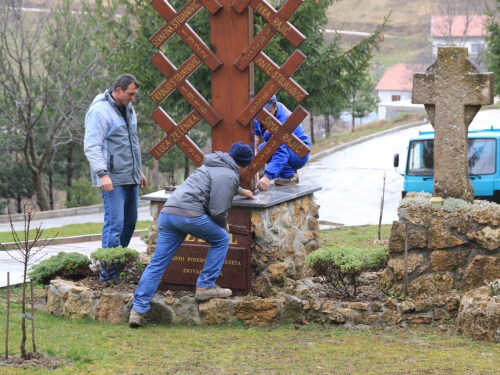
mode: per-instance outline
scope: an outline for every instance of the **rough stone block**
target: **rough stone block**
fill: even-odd
[[[468,255],[466,251],[460,252],[451,252],[440,250],[435,250],[430,254],[431,262],[430,266],[432,271],[451,271],[455,269],[460,266],[462,266],[466,263]]]
[[[394,221],[391,230],[388,247],[389,253],[404,252],[405,246],[406,229],[406,225],[397,221]],[[419,249],[427,247],[427,241],[425,236],[419,232],[415,230],[410,227],[408,231],[408,249]]]
[[[233,304],[231,300],[215,298],[199,304],[199,312],[204,324],[213,325],[217,324],[228,323],[236,319],[233,315]]]
[[[488,281],[490,282],[500,278],[500,258],[492,256],[477,255],[467,267],[464,274],[461,289],[465,291],[468,291],[475,287],[484,285],[484,280]]]
[[[486,227],[479,231],[473,232],[467,234],[467,238],[476,242],[484,248],[490,250],[494,250],[500,248],[500,229],[493,229],[490,227]]]
[[[279,315],[278,306],[278,301],[274,299],[262,299],[248,300],[235,302],[235,313],[238,318],[248,324],[264,325],[279,321],[278,320]]]
[[[454,283],[452,277],[447,273],[438,273],[432,274],[424,275],[410,282],[408,286],[408,296],[414,300],[423,300],[440,295],[446,295],[453,291],[454,287]]]
[[[454,236],[447,231],[445,227],[445,222],[443,219],[435,218],[431,221],[431,225],[429,229],[429,248],[434,249],[442,249],[449,248],[461,245],[465,243],[463,240]]]

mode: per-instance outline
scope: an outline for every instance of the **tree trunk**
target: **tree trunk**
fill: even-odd
[[[329,113],[325,114],[325,134],[326,138],[329,138],[330,134],[330,130]]]
[[[156,190],[160,189],[159,188],[159,161],[155,158],[153,158],[152,177],[152,187]],[[155,145],[159,143],[158,126],[155,122],[153,125],[153,144]]]
[[[352,96],[352,109],[351,113],[352,119],[351,134],[354,134],[355,129],[355,125],[354,108],[354,104],[356,95],[354,93]]]
[[[311,143],[314,144],[315,144],[314,129],[314,121],[313,112],[311,109],[310,116],[310,129]]]
[[[23,280],[22,299],[21,304],[22,302],[22,322],[21,326],[22,330],[22,339],[20,347],[21,353],[21,355],[23,359],[27,359],[26,347],[26,342],[27,338],[26,333],[26,320],[25,316],[26,310],[26,277],[27,273],[28,259],[26,259],[26,255],[25,254],[24,265],[24,275]]]
[[[50,210],[54,210],[54,199],[53,194],[54,196],[53,189],[53,179],[52,170],[49,174],[49,196]]]
[[[186,180],[189,176],[190,169],[189,166],[190,159],[189,158],[187,155],[188,154],[185,154],[184,163],[184,180]]]
[[[73,175],[74,169],[72,161],[72,157],[74,146],[74,142],[70,142],[68,145],[68,148],[66,156],[67,160],[67,166],[66,170],[67,176],[67,201],[72,201],[72,196],[71,191]]]
[[[50,210],[50,207],[47,198],[43,183],[43,178],[41,173],[39,172],[33,176],[33,182],[35,187],[35,191],[37,196],[37,203],[41,211],[46,211]]]
[[[17,205],[17,213],[22,213],[22,196],[19,194],[18,193],[16,197]]]

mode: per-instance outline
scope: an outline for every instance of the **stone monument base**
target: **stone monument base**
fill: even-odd
[[[317,285],[312,277],[298,281],[288,293],[281,292],[265,298],[254,296],[242,296],[225,299],[214,299],[199,303],[191,295],[175,299],[170,293],[162,294],[158,292],[152,300],[151,309],[146,315],[146,322],[158,324],[177,324],[200,325],[227,324],[238,322],[255,325],[311,322],[325,324],[342,325],[348,327],[396,327],[408,324],[419,325],[439,324],[451,320],[456,316],[460,300],[458,295],[450,296],[446,298],[430,298],[424,301],[415,302],[410,300],[398,303],[394,300],[371,302],[341,302],[318,297],[312,292]],[[73,319],[88,318],[96,322],[127,323],[132,306],[133,294],[99,292],[78,286],[73,282],[61,280],[52,280],[47,290],[47,302],[46,311],[53,315]]]

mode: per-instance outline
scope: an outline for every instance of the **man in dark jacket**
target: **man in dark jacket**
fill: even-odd
[[[158,225],[159,231],[156,249],[153,257],[143,274],[134,295],[133,308],[130,315],[129,322],[130,327],[142,327],[144,323],[144,314],[150,309],[150,302],[156,292],[158,285],[165,270],[188,234],[203,240],[211,245],[207,255],[203,269],[197,280],[195,299],[199,301],[204,301],[214,297],[221,298],[232,296],[232,290],[221,288],[215,284],[225,260],[230,240],[227,220],[228,212],[231,207],[233,198],[237,194],[248,198],[255,199],[251,191],[239,187],[239,176],[245,172],[253,157],[253,153],[251,147],[240,142],[233,144],[229,153],[216,152],[205,156],[203,165],[191,175],[172,193],[158,217]]]
[[[263,191],[268,190],[272,180],[274,180],[274,184],[280,186],[295,185],[299,183],[299,180],[297,171],[306,164],[309,158],[309,153],[302,159],[284,144],[281,144],[267,162],[264,175],[258,182],[258,188]],[[276,96],[274,94],[269,100],[264,107],[267,110],[282,124],[287,120],[291,113],[282,103],[277,102]],[[255,130],[255,144],[258,151],[262,149],[267,141],[272,137],[272,133],[268,132],[265,128],[257,119],[254,120]],[[299,125],[292,133],[305,143],[309,148],[311,145],[309,138],[305,133],[302,125]],[[259,140],[258,136],[262,136],[265,142],[257,147]]]

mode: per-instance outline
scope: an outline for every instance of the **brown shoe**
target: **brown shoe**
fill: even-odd
[[[133,309],[130,314],[129,321],[129,326],[132,328],[136,328],[143,327],[144,325],[144,314],[137,313]]]
[[[299,180],[298,173],[295,173],[293,176],[285,178],[277,178],[274,180],[274,184],[278,186],[284,186],[295,185],[299,184]]]
[[[229,297],[232,295],[232,291],[229,289],[222,288],[217,285],[213,286],[215,287],[209,288],[201,288],[197,287],[196,289],[195,298],[197,301],[205,301],[211,298],[222,298]]]

